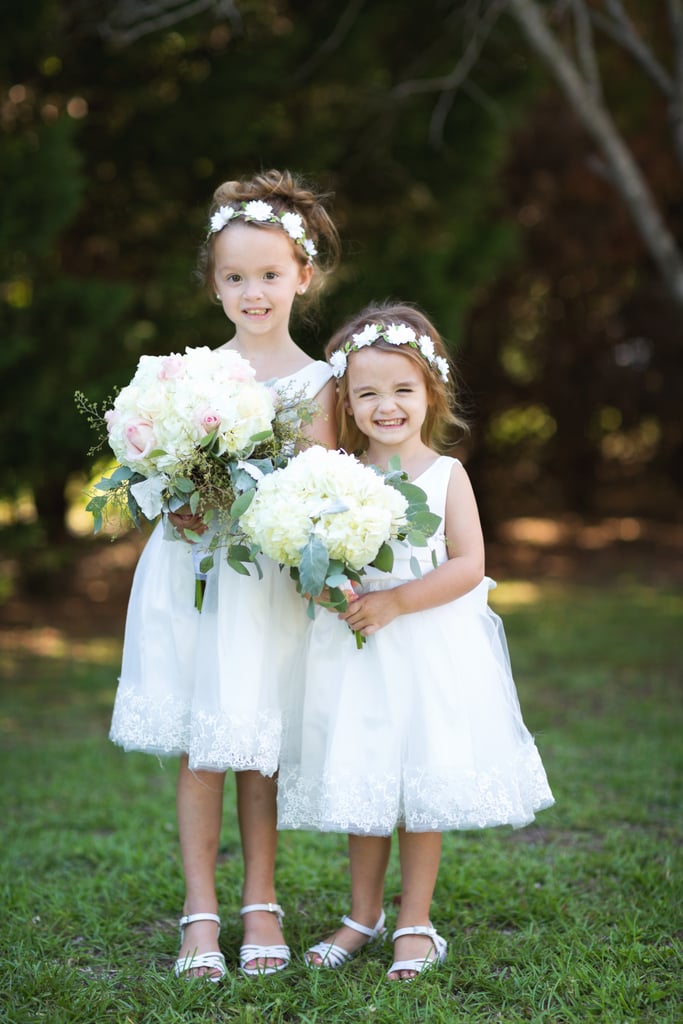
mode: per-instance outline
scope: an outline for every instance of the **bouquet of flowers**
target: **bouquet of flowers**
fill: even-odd
[[[163,512],[174,512],[186,506],[210,528],[205,536],[185,530],[187,538],[203,546],[198,578],[210,569],[216,547],[225,546],[229,563],[239,572],[246,573],[244,561],[253,561],[253,552],[245,549],[237,521],[244,494],[256,486],[256,480],[284,465],[303,441],[300,424],[310,421],[313,409],[297,396],[284,397],[255,379],[253,367],[234,350],[188,347],[183,355],[142,356],[131,382],[118,393],[111,407],[102,412],[77,391],[76,402],[92,423],[104,434],[119,464],[111,475],[101,478],[86,509],[93,514],[96,533],[102,527],[104,516],[111,512],[129,516],[137,526],[141,516],[151,520]]]
[[[314,597],[325,606],[344,611],[354,596],[353,583],[359,582],[368,564],[387,572],[393,567],[392,540],[406,540],[413,546],[424,546],[440,524],[440,517],[429,511],[424,490],[409,482],[396,460],[391,462],[388,473],[383,474],[348,454],[313,446],[293,458],[288,465],[261,479],[249,496],[250,502],[240,518],[240,526],[251,545],[282,565],[288,565],[299,592],[309,598],[309,615],[314,615]],[[418,560],[413,557],[410,564],[416,576],[421,575]],[[356,632],[357,647],[363,646],[364,638]]]

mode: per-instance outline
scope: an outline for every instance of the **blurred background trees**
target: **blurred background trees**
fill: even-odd
[[[0,496],[32,495],[45,537],[63,537],[66,494],[91,468],[89,429],[72,404],[76,387],[99,400],[127,381],[140,354],[223,343],[230,327],[201,291],[192,273],[212,191],[219,182],[267,166],[289,166],[335,195],[332,207],[344,240],[344,262],[314,319],[299,324],[296,337],[315,354],[341,317],[373,298],[398,297],[419,303],[443,330],[462,372],[473,426],[468,458],[488,529],[514,515],[641,516],[676,519],[681,448],[681,305],[594,135],[530,37],[521,9],[539,17],[609,116],[646,188],[676,255],[683,228],[681,169],[676,143],[683,73],[683,38],[676,31],[679,0],[428,1],[420,5],[290,0],[24,1],[0,13],[0,171],[0,365],[2,434]],[[624,24],[648,51],[651,69],[628,48]]]

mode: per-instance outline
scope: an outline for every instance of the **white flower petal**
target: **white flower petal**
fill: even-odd
[[[250,219],[260,222],[265,222],[274,217],[271,205],[259,200],[253,200],[245,204],[244,211],[244,216]]]
[[[347,364],[347,357],[345,353],[340,350],[336,350],[331,356],[329,361],[334,376],[338,378],[343,376],[346,370]]]

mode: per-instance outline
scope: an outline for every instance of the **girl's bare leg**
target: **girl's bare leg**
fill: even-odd
[[[373,929],[381,915],[383,901],[385,877],[391,848],[391,837],[382,837],[350,835],[348,839],[351,879],[351,908],[348,916],[358,923]],[[343,925],[335,933],[324,940],[339,946],[350,953],[354,953],[368,942],[367,937],[353,929]],[[311,954],[311,961],[319,965],[323,960],[318,954]]]
[[[442,843],[441,833],[433,832],[411,833],[399,828],[399,852],[402,882],[401,903],[396,925],[397,929],[420,925],[429,926],[431,902],[438,875]],[[409,935],[398,938],[395,943],[394,956],[395,961],[425,958],[433,951],[433,946],[428,936]],[[388,974],[391,981],[415,977],[415,971],[400,971]]]
[[[224,773],[189,770],[187,755],[181,755],[176,795],[178,829],[185,882],[184,915],[206,912],[218,914],[215,880],[222,816]],[[209,921],[198,921],[185,927],[179,958],[218,950],[216,924]],[[186,972],[196,976],[208,973],[206,967]]]
[[[268,778],[256,771],[242,771],[236,773],[238,819],[241,837],[244,866],[244,881],[242,893],[242,906],[258,903],[277,903],[274,878],[278,836],[277,829],[277,778]],[[276,915],[265,911],[254,911],[244,916],[244,944],[271,945],[284,944],[284,938]],[[261,959],[248,962],[247,967],[279,966],[283,961],[273,958]]]

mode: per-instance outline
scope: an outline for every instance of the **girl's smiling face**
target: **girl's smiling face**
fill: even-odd
[[[293,243],[283,230],[256,227],[243,223],[234,223],[223,229],[217,236],[214,244],[215,278],[216,290],[226,315],[235,326],[238,335],[242,332],[261,336],[284,332],[288,337],[291,308],[296,294],[305,291],[312,277],[312,266],[302,265],[296,257]]]
[[[417,362],[397,349],[391,352],[372,345],[350,353],[347,370],[347,409],[353,417],[359,430],[373,443],[390,447],[421,439],[421,431],[428,409],[428,397],[424,374]]]

